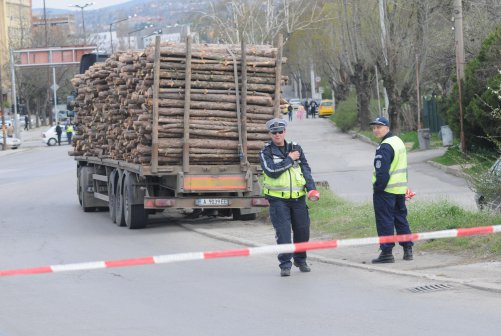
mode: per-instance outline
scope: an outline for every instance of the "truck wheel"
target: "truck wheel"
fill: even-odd
[[[90,185],[92,181],[92,171],[91,167],[84,166],[80,168],[79,185],[79,198],[81,206],[84,212],[92,212],[96,210],[96,207],[90,206],[88,205],[92,203],[93,195],[86,191]]]
[[[255,213],[242,214],[240,209],[232,209],[233,215],[233,220],[241,220],[243,221],[254,220],[257,218],[257,214]]]
[[[115,202],[116,194],[116,181],[117,171],[113,170],[110,175],[108,181],[108,187],[109,207],[109,211],[110,217],[114,224],[115,222],[116,224],[116,206]]]
[[[123,188],[124,178],[124,174],[120,172],[117,171],[117,176],[118,174],[116,181],[117,181],[115,197],[114,198],[114,204],[116,220],[115,223],[119,226],[121,227],[126,225],[125,220],[124,211]]]
[[[77,193],[79,201],[79,204],[82,205],[82,202],[80,190],[80,173],[81,169],[78,165],[77,170]]]
[[[134,188],[138,188],[134,184],[134,174],[127,174],[125,177],[123,193],[123,198],[124,202],[123,207],[126,226],[130,229],[137,229],[144,228],[147,224],[148,220],[148,216],[145,209],[143,204],[133,204],[134,200],[133,197],[135,191]]]

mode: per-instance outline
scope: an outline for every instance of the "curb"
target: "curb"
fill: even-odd
[[[429,160],[426,162],[436,168],[440,169],[445,172],[452,175],[466,179],[468,179],[468,175],[464,173],[461,169],[456,166],[448,166]]]
[[[484,283],[478,283],[471,280],[466,280],[446,277],[412,271],[399,270],[383,268],[366,264],[361,264],[339,259],[337,259],[321,256],[310,252],[308,258],[315,261],[335,265],[355,268],[372,272],[373,271],[384,273],[432,280],[437,281],[454,283],[480,290],[496,293],[501,293],[501,288],[492,287]],[[180,224],[180,226],[186,229],[203,235],[212,238],[227,242],[253,247],[263,246],[262,244],[249,240],[233,236],[211,232],[208,230],[196,228],[189,224]]]
[[[377,147],[378,145],[379,147],[379,143],[373,141],[369,138],[365,136],[354,131],[348,131],[348,134],[352,136],[353,139],[358,139],[362,141],[373,145]]]

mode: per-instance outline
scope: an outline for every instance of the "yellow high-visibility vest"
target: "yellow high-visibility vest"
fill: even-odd
[[[272,178],[265,174],[264,173],[263,188],[263,193],[270,196],[287,199],[293,198],[298,198],[306,194],[305,188],[306,182],[301,169],[300,166],[295,167],[293,166],[283,173],[277,178]]]
[[[394,153],[394,158],[390,166],[389,174],[390,176],[388,183],[384,191],[393,194],[405,194],[407,190],[407,177],[408,173],[407,168],[407,154],[405,146],[403,142],[399,137],[395,136],[391,136],[383,141],[381,144],[386,143],[390,145],[393,149]],[[373,177],[372,182],[375,183],[376,179],[375,169],[373,169]]]

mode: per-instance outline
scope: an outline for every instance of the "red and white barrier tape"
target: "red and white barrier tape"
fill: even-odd
[[[301,252],[309,250],[326,249],[330,249],[339,247],[369,245],[374,244],[423,240],[468,236],[501,232],[501,225],[467,228],[462,228],[449,230],[389,236],[354,239],[331,240],[279,245],[269,245],[260,247],[236,249],[217,251],[183,253],[166,255],[144,257],[128,259],[104,261],[45,266],[31,268],[7,270],[0,270],[0,276],[6,276],[36,274],[98,269],[131,266],[169,263],[220,258],[250,256],[271,254]]]

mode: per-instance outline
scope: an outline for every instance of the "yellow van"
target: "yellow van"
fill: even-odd
[[[334,105],[333,100],[322,100],[318,108],[318,113],[319,117],[327,117],[333,114],[334,114]]]

